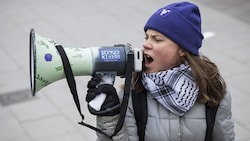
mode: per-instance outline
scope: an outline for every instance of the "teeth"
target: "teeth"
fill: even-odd
[[[146,58],[152,58],[148,55],[145,55]]]
[[[146,59],[148,63],[151,63],[153,60],[151,56],[146,54],[144,54],[145,58],[145,61]]]

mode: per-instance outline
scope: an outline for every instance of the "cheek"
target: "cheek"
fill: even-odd
[[[167,60],[167,63],[169,59],[172,58],[173,58],[174,52],[171,50],[164,49],[160,49],[156,51],[155,52],[156,57],[159,62],[166,62]]]
[[[170,51],[168,52],[158,52],[157,59],[157,63],[160,67],[161,66],[162,69],[166,70],[174,67],[178,65],[180,61],[180,57],[178,56],[176,52],[172,52]]]
[[[154,58],[154,62],[159,66],[166,66],[164,65],[168,64],[169,60],[169,55],[167,53],[160,51],[158,52],[156,52],[156,56]]]

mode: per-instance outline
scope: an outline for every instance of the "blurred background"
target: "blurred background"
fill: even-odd
[[[32,97],[30,92],[29,69],[29,33],[31,28],[34,28],[36,33],[54,40],[70,47],[83,47],[99,46],[130,43],[134,47],[142,47],[144,39],[144,34],[143,27],[146,21],[155,10],[177,0],[108,0],[103,1],[99,0],[6,0],[0,0],[0,100],[0,141],[66,141],[70,140],[75,141],[80,140],[85,141],[96,140],[95,132],[85,127],[78,125],[77,122],[81,120],[73,100],[65,79],[56,82],[39,91],[35,97]],[[250,105],[249,89],[250,71],[250,39],[250,19],[249,15],[250,11],[250,0],[193,0],[200,8],[202,19],[202,26],[204,35],[206,38],[201,49],[201,53],[207,56],[218,65],[220,71],[227,83],[228,89],[231,93],[232,97],[232,107],[236,136],[238,141],[245,141],[250,140],[250,112],[248,112]],[[85,121],[95,126],[95,117],[89,114],[85,104],[86,85],[91,76],[80,76],[76,77],[77,87],[81,103],[82,110],[85,117]],[[116,86],[120,85],[124,80],[117,77]]]

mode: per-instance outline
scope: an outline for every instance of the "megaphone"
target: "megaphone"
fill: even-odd
[[[63,47],[70,63],[72,70],[74,76],[83,76],[92,75],[98,72],[115,72],[117,76],[123,76],[125,72],[125,67],[134,67],[134,71],[142,71],[142,50],[138,48],[132,48],[127,45],[123,45],[121,45],[94,47],[82,48],[77,48]],[[30,76],[31,92],[33,96],[41,89],[49,85],[58,80],[65,78],[63,63],[59,54],[56,48],[57,43],[50,39],[43,37],[36,33],[35,33],[34,29],[31,29],[30,34]],[[132,51],[134,54],[134,66],[126,66],[127,56],[127,51]]]

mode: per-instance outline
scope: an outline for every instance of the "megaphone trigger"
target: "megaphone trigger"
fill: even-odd
[[[95,73],[100,75],[102,80],[101,81],[97,86],[97,87],[102,84],[108,84],[113,85],[115,80],[116,72],[97,72]],[[94,98],[94,99],[89,102],[89,106],[90,106],[97,111],[100,111],[101,107],[104,102],[106,98],[106,94],[102,93],[98,95]]]

